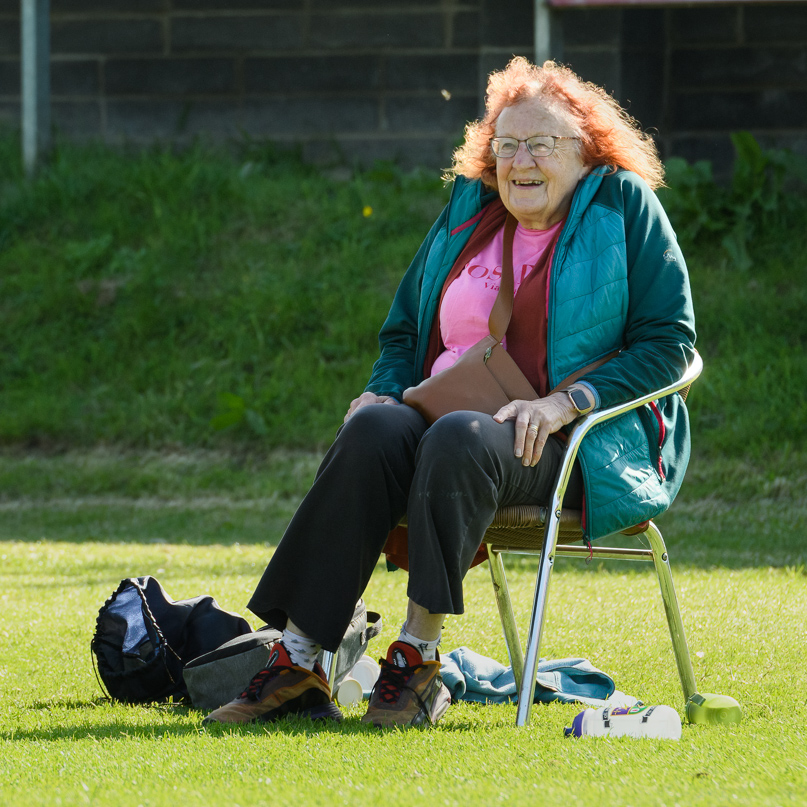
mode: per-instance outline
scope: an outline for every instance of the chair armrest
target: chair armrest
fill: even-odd
[[[670,385],[619,405],[582,416],[575,421],[573,430],[570,434],[569,439],[570,444],[574,435],[577,444],[592,427],[653,401],[689,387],[701,375],[703,364],[700,354],[696,352],[693,361],[681,377]],[[579,439],[577,436],[580,431]]]
[[[684,389],[693,383],[702,372],[703,364],[700,354],[696,352],[694,359],[682,376],[670,385],[619,405],[582,416],[575,421],[568,438],[563,460],[558,475],[551,507],[560,513],[559,505],[565,493],[572,467],[583,439],[593,427],[648,403]]]

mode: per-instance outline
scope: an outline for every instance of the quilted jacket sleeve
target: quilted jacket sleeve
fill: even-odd
[[[404,390],[413,384],[415,359],[417,348],[419,315],[424,269],[428,256],[447,220],[447,207],[437,219],[419,249],[398,288],[387,317],[379,333],[380,356],[374,364],[372,374],[365,390],[380,395],[389,395],[400,401]]]
[[[687,268],[673,229],[657,197],[638,176],[622,171],[613,180],[620,184],[614,200],[621,209],[625,225],[629,299],[624,338],[624,348],[618,356],[584,377],[599,393],[602,407],[606,408],[670,384],[680,377],[694,356],[695,331],[693,309]]]

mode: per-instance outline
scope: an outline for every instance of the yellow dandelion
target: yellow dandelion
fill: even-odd
[[[362,213],[365,218],[369,218],[373,213],[373,209],[371,206],[367,205],[363,207]]]

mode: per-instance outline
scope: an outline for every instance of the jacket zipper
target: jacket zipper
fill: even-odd
[[[666,476],[663,469],[661,449],[666,435],[666,429],[660,411],[656,402],[652,400],[648,405],[655,416],[659,426],[658,449],[658,462],[657,469],[662,481],[666,480]]]

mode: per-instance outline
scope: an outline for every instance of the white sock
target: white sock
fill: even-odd
[[[281,642],[286,649],[293,664],[312,671],[322,646],[313,640],[299,635],[292,632],[287,628],[283,632]]]
[[[422,657],[423,661],[432,661],[436,660],[436,651],[441,639],[441,634],[434,640],[428,641],[414,636],[407,631],[406,621],[401,627],[401,631],[399,637],[399,641],[403,641],[417,648]]]

